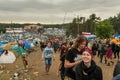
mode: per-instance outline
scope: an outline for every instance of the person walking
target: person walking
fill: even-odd
[[[61,47],[61,51],[60,49],[61,52],[60,57],[60,61],[58,65],[57,74],[58,78],[59,76],[60,74],[61,80],[63,80],[65,79],[65,66],[64,68],[65,56],[66,54],[68,49],[66,43],[63,43]]]
[[[45,60],[45,69],[47,75],[49,71],[52,63],[52,59],[54,56],[54,51],[52,47],[51,46],[51,42],[49,41],[48,40],[46,48],[43,50],[42,56],[42,60]]]
[[[82,53],[81,53],[83,48],[86,47],[88,42],[86,37],[82,36],[81,36],[77,37],[77,38],[74,44],[74,47],[70,49],[67,53],[65,57],[65,62],[64,67],[65,65],[65,72],[66,70],[65,74],[67,77],[73,79],[71,80],[76,80],[75,73],[75,69],[76,65],[78,65],[81,61],[81,57]]]
[[[93,60],[92,59],[93,54],[92,50],[88,49],[90,48],[85,48],[85,49],[82,54],[82,59],[81,63],[78,64],[75,70],[76,76],[76,80],[103,80],[103,76],[102,71],[100,67],[96,65],[95,61]]]
[[[112,65],[110,63],[114,64],[112,56],[113,52],[111,46],[111,44],[109,44],[107,48],[106,55],[107,62],[107,66],[108,66]]]

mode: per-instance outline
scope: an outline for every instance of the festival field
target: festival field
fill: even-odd
[[[0,65],[2,65],[3,68],[0,69],[0,80],[12,80],[14,73],[19,73],[18,80],[60,80],[60,78],[56,76],[56,71],[59,61],[59,53],[58,51],[55,55],[55,59],[52,64],[52,66],[48,75],[45,74],[44,65],[44,61],[41,60],[41,51],[39,47],[36,47],[35,50],[36,51],[34,51],[28,55],[27,59],[29,63],[27,64],[29,64],[28,69],[28,71],[24,70],[23,62],[22,61],[21,57],[17,58],[15,62],[11,64],[1,64]],[[111,80],[112,78],[113,71],[114,65],[108,66],[107,67],[104,63],[100,63],[98,58],[96,57],[95,56],[95,60],[98,65],[102,67],[104,80]],[[116,60],[113,61],[116,62]],[[67,78],[66,80],[68,80]]]

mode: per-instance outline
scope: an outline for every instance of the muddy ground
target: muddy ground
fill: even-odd
[[[29,63],[28,67],[28,71],[25,70],[23,64],[21,57],[17,58],[15,62],[11,64],[0,64],[3,67],[0,70],[0,80],[12,80],[14,73],[19,73],[18,80],[60,80],[60,78],[56,76],[56,72],[59,61],[59,53],[58,51],[55,55],[55,59],[52,64],[50,71],[48,75],[45,74],[44,65],[44,61],[41,60],[41,51],[39,47],[34,48],[36,49],[36,50],[32,52],[28,55],[27,59]],[[111,66],[106,66],[106,64],[102,63],[100,63],[98,58],[96,57],[95,56],[95,60],[98,65],[101,66],[103,73],[104,80],[110,80],[112,79],[113,69],[115,64]],[[116,60],[113,61],[116,62]]]

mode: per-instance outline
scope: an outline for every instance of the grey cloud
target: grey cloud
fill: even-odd
[[[0,10],[9,11],[20,11],[24,10],[28,8],[38,9],[42,10],[40,9],[51,9],[53,6],[50,4],[40,3],[34,0],[31,0],[22,2],[13,1],[9,1],[3,2],[5,1],[0,2]]]
[[[41,2],[37,0],[27,0],[25,1],[18,2],[16,1],[9,1],[3,2],[5,1],[0,2],[0,10],[11,11],[20,11],[25,10],[29,8],[31,8],[39,10],[42,12],[42,10],[44,11],[49,10],[47,11],[52,10],[53,10],[53,9],[57,11],[69,11],[67,12],[72,11],[77,11],[87,9],[94,8],[102,6],[111,6],[115,4],[114,2],[113,4],[113,2],[109,0],[110,1],[104,0],[89,0],[91,1],[87,0],[69,0],[69,3],[68,1],[64,3],[60,2],[62,3],[52,4],[52,1],[48,3],[47,2],[45,3],[46,2]],[[117,1],[116,4],[117,2],[116,6],[118,3],[118,1],[116,0]],[[119,2],[120,4],[120,1]]]
[[[14,0],[0,0],[0,16],[3,21],[7,20],[9,21],[11,19],[15,21],[33,21],[52,22],[62,22],[63,19],[65,15],[65,13],[67,13],[67,17],[66,21],[71,21],[73,17],[74,16],[80,14],[84,16],[85,14],[85,16],[91,13],[96,13],[100,15],[101,16],[103,16],[102,14],[104,14],[104,17],[108,14],[108,15],[112,15],[118,12],[119,12],[120,5],[119,7],[120,1],[118,0],[86,0],[20,0],[22,1]]]
[[[98,3],[103,1],[90,0],[92,1],[84,0],[85,1],[81,0],[75,0],[77,1],[73,0],[69,0],[69,3],[68,1],[64,3],[60,2],[62,3],[52,4],[52,2],[50,3],[41,2],[36,0],[26,0],[28,1],[23,1],[19,2],[15,1],[9,1],[3,2],[5,1],[0,2],[0,8],[1,10],[12,11],[22,11],[24,9],[31,8],[35,9],[33,8],[40,10],[44,10],[42,11],[47,10],[56,9],[56,11],[60,10],[67,11],[76,10],[80,9],[78,10],[87,9],[95,6],[94,5],[96,6],[97,2]]]

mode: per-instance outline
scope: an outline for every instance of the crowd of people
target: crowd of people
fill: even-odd
[[[110,66],[114,64],[113,58],[117,59],[118,62],[115,67],[113,73],[113,80],[119,80],[120,78],[120,74],[119,70],[120,68],[119,53],[120,49],[119,45],[113,44],[115,43],[104,42],[101,40],[95,40],[91,46],[91,47],[88,46],[88,42],[89,43],[86,37],[82,36],[80,36],[75,39],[76,40],[70,41],[68,39],[68,41],[61,43],[59,43],[59,40],[51,41],[53,40],[48,40],[47,42],[41,41],[41,50],[43,51],[42,54],[42,60],[45,60],[45,70],[48,75],[50,68],[50,67],[52,63],[52,58],[53,60],[55,56],[54,55],[57,51],[58,49],[60,52],[60,60],[57,71],[57,76],[60,76],[61,78],[61,80],[65,80],[65,78],[68,78],[68,80],[103,80],[103,73],[101,67],[97,65],[95,60],[94,59],[95,56],[97,56],[101,64],[102,62],[103,64],[103,59],[106,66]]]

